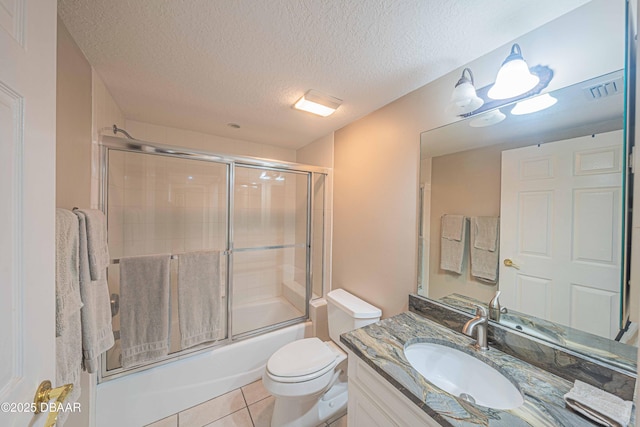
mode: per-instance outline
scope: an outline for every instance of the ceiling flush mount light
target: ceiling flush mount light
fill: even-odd
[[[341,104],[342,100],[318,92],[314,90],[308,90],[293,106],[293,108],[300,110],[309,112],[324,117],[331,115]]]
[[[474,127],[485,127],[494,125],[502,121],[507,117],[499,109],[495,109],[483,114],[474,119],[469,122],[469,126]]]
[[[448,114],[457,115],[463,115],[471,112],[479,108],[484,104],[484,100],[477,96],[474,84],[473,74],[469,68],[464,68],[462,75],[456,84],[449,103],[446,110]]]
[[[557,103],[557,99],[553,97],[547,93],[533,98],[518,102],[515,106],[511,111],[511,114],[516,115],[523,115],[532,113],[540,111],[550,107]]]
[[[539,82],[539,77],[531,73],[522,55],[519,44],[513,44],[510,55],[506,58],[498,72],[495,83],[492,88],[488,91],[488,97],[494,99],[507,99],[512,98],[527,92],[535,87]]]

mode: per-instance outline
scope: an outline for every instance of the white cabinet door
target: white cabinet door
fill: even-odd
[[[350,351],[348,357],[349,394],[348,405],[348,427],[403,427],[426,426],[436,427],[440,425],[428,415],[364,362]]]
[[[397,424],[393,423],[382,410],[355,385],[349,384],[348,423],[348,427],[397,427]]]
[[[501,261],[499,285],[504,305],[518,311],[613,339],[618,331],[620,311],[621,233],[622,221],[622,130],[607,133],[504,151],[502,157],[500,250],[502,261],[509,258],[520,268],[507,267]]]
[[[27,426],[32,420],[32,414],[23,404],[33,402],[35,391],[42,380],[55,380],[55,262],[55,210],[56,30],[56,0],[0,0],[0,326],[0,425],[5,426]],[[40,416],[33,425],[39,425],[45,417]]]

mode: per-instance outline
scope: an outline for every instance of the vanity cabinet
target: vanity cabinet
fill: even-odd
[[[439,427],[438,423],[424,412],[357,356],[349,350],[348,363],[348,423],[349,427],[405,427],[420,426]]]

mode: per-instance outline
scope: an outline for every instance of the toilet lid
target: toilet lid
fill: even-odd
[[[318,338],[309,338],[292,342],[284,346],[275,352],[267,362],[267,368],[270,373],[276,376],[285,377],[297,377],[311,374],[315,372],[319,371],[333,363],[337,359],[337,354]]]

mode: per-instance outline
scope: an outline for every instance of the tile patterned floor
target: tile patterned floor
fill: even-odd
[[[148,425],[147,427],[269,427],[273,409],[274,399],[262,385],[262,380],[255,382],[193,407]],[[320,426],[335,427],[347,427],[347,415],[342,415],[337,420],[322,424]]]

